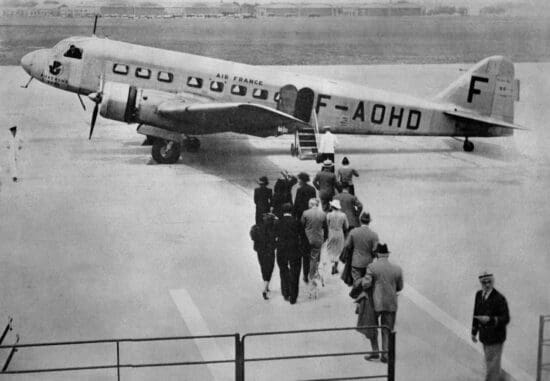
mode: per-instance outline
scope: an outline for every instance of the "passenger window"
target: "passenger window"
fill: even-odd
[[[233,85],[231,88],[231,93],[235,95],[245,96],[247,92],[247,88],[245,86],[239,85]]]
[[[115,63],[113,66],[113,72],[117,74],[126,75],[128,74],[129,69],[128,65],[121,64]]]
[[[173,74],[169,72],[158,71],[157,80],[161,82],[165,82],[169,83],[173,81]]]
[[[149,79],[151,76],[151,69],[141,68],[137,67],[135,71],[135,76],[140,78]]]
[[[224,83],[215,81],[212,81],[210,85],[210,90],[214,91],[215,92],[222,92],[224,88]]]
[[[193,77],[189,76],[187,80],[187,84],[189,87],[198,88],[202,88],[202,79],[197,77]]]
[[[64,57],[72,58],[77,59],[81,59],[82,57],[82,49],[78,48],[74,45],[70,45],[69,49],[65,52]]]
[[[280,98],[280,93],[278,92],[277,91],[274,95],[274,100],[275,102],[279,102]]]
[[[259,99],[266,100],[268,97],[268,91],[264,89],[260,89],[256,88],[253,92],[253,97]]]

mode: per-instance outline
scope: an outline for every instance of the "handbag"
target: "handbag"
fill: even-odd
[[[349,294],[350,297],[354,299],[355,299],[360,295],[363,290],[362,286],[360,283],[357,285],[353,286]]]
[[[351,260],[347,260],[345,263],[344,269],[342,273],[341,278],[344,283],[349,286],[353,286],[353,278],[351,274],[352,267],[351,264]]]

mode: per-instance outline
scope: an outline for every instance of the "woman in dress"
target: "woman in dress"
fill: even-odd
[[[348,230],[349,224],[346,215],[341,210],[341,205],[339,200],[334,200],[330,202],[330,211],[327,215],[328,235],[326,243],[326,250],[329,260],[333,263],[331,275],[338,273],[338,263],[340,254],[341,254],[345,244],[344,232]]]

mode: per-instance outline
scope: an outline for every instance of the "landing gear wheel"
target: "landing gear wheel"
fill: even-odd
[[[463,145],[463,150],[466,152],[472,152],[474,149],[474,144],[466,138]]]
[[[292,143],[290,147],[290,152],[291,156],[297,156],[298,154],[298,150],[294,143]]]
[[[160,164],[171,164],[176,163],[179,159],[181,152],[181,144],[170,140],[166,140],[158,138],[153,142],[152,151],[152,156],[155,161]]]
[[[184,144],[185,149],[189,152],[195,152],[199,151],[200,147],[201,144],[199,139],[195,137],[188,137]]]

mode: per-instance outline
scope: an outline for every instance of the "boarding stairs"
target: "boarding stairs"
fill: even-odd
[[[301,160],[312,159],[317,159],[318,149],[319,133],[316,115],[314,111],[313,114],[314,123],[306,127],[301,127],[295,131],[295,141],[291,148],[291,155],[296,156]]]

